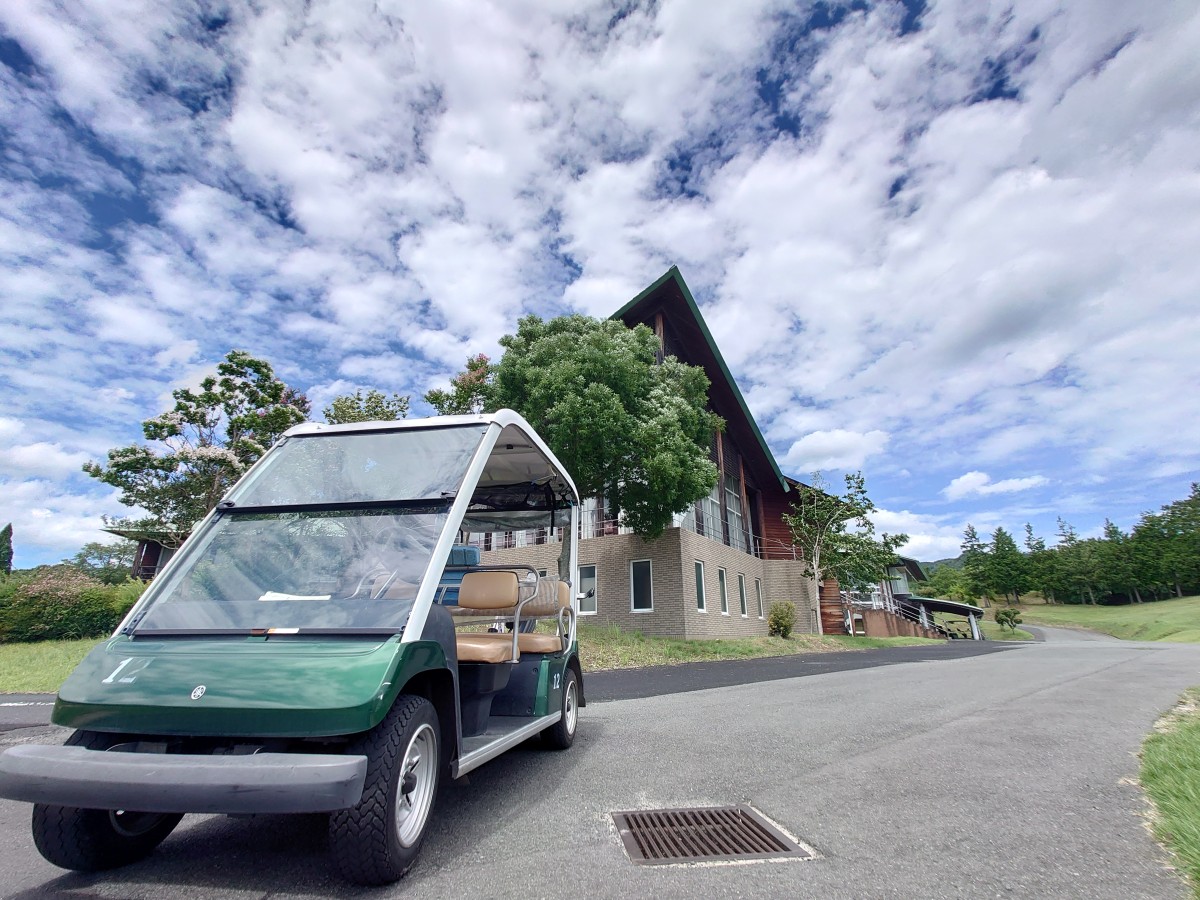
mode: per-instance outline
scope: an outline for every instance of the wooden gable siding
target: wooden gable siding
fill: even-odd
[[[710,382],[709,395],[710,408],[726,421],[726,436],[732,439],[745,463],[746,476],[753,476],[752,484],[760,487],[770,482],[780,484],[772,460],[768,459],[759,443],[755,425],[750,422],[743,410],[736,387],[726,377],[698,322],[690,311],[677,283],[669,280],[661,285],[654,293],[642,299],[635,308],[625,310],[620,319],[628,326],[645,325],[659,337],[661,351],[667,355],[674,355],[683,362],[703,369]]]
[[[761,521],[762,551],[765,559],[791,559],[794,555],[791,548],[793,543],[791,533],[783,519],[783,515],[791,511],[789,495],[785,494],[779,489],[768,489],[761,492]]]

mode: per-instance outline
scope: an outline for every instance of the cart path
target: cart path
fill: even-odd
[[[585,697],[588,703],[644,698],[784,679],[910,663],[963,659],[1012,649],[1027,645],[1021,642],[975,641],[951,641],[946,643],[861,650],[795,654],[788,656],[686,663],[674,665],[586,672],[584,678]]]

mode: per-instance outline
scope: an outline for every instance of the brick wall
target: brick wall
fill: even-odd
[[[765,615],[769,602],[762,561],[753,556],[687,530],[679,530],[681,556],[680,565],[684,584],[683,597],[684,627],[683,636],[690,638],[748,637],[767,634]],[[697,609],[695,564],[696,560],[704,562],[705,613]],[[723,615],[721,611],[718,569],[724,567],[727,575],[728,615]],[[741,616],[738,586],[738,574],[745,577],[747,605],[747,616]],[[764,616],[759,618],[755,584],[756,578],[762,583]]]
[[[792,601],[796,606],[796,620],[794,630],[799,633],[820,633],[819,620],[819,599],[813,578],[804,574],[804,562],[797,560],[764,560],[766,576],[765,584],[768,610],[772,601]]]
[[[638,631],[653,636],[699,638],[747,637],[767,634],[766,614],[772,602],[789,599],[797,605],[796,632],[813,633],[817,600],[812,579],[803,575],[803,563],[791,560],[762,560],[688,530],[675,528],[650,543],[633,534],[608,535],[579,541],[579,564],[597,566],[596,614],[582,616],[580,621]],[[481,554],[481,563],[488,565],[526,564],[555,574],[560,547],[559,543],[496,550]],[[650,559],[651,563],[653,610],[633,612],[632,605],[630,561]],[[697,610],[695,561],[704,562],[706,612]],[[729,615],[721,614],[718,568],[726,569]],[[747,616],[741,616],[737,575],[745,577]],[[764,616],[760,618],[755,587],[756,578],[762,586]]]
[[[604,625],[615,625],[623,630],[638,631],[648,635],[679,637],[684,636],[683,604],[685,587],[680,566],[680,531],[671,528],[655,541],[648,542],[633,534],[608,535],[580,541],[580,565],[595,565],[597,573],[597,613],[581,619]],[[632,611],[631,561],[646,559],[651,561],[652,611]]]

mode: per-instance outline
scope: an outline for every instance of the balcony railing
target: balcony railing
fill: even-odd
[[[796,546],[781,541],[764,538],[747,531],[734,532],[733,539],[727,543],[721,523],[712,521],[711,516],[698,525],[694,511],[675,518],[675,526],[701,535],[717,543],[727,545],[762,559],[777,560],[799,560],[803,555]],[[561,542],[564,528],[542,529],[470,535],[469,543],[485,551],[531,546]],[[597,510],[581,510],[579,536],[583,540],[613,535],[633,533],[631,528]]]

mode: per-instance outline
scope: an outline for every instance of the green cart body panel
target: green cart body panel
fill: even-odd
[[[93,731],[162,735],[271,737],[321,737],[353,734],[369,730],[380,722],[404,684],[423,671],[446,669],[447,662],[441,645],[426,640],[401,645],[397,637],[334,639],[298,638],[201,638],[135,639],[116,637],[94,649],[62,686],[51,718],[56,724]]]

